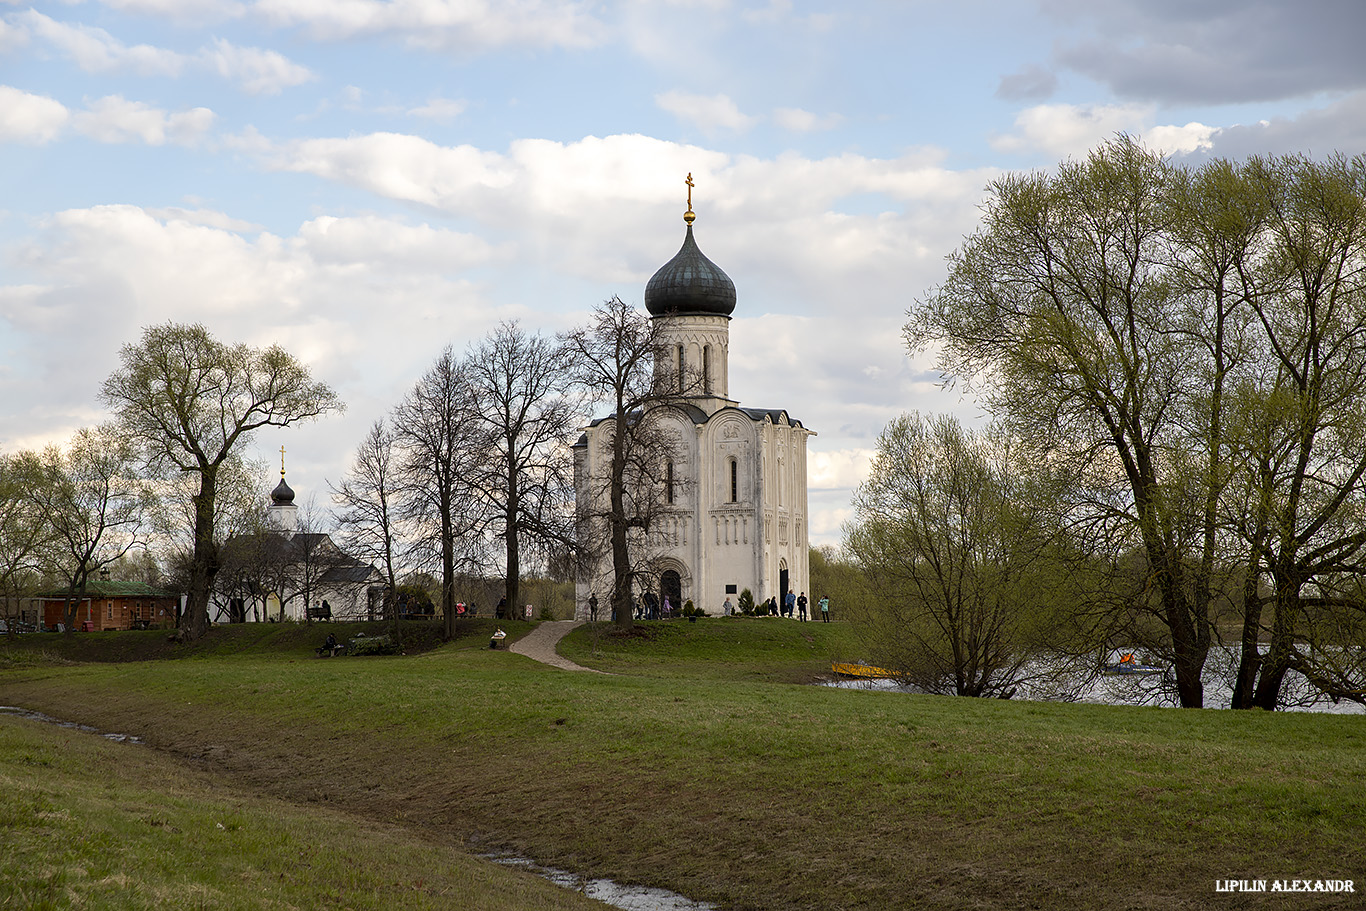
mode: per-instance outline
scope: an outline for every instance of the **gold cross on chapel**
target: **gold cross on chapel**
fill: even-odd
[[[687,196],[687,203],[688,207],[683,219],[690,225],[696,217],[692,210],[691,197],[691,191],[695,185],[693,181],[690,171],[685,179],[685,183],[688,187]]]
[[[283,444],[280,450],[281,456],[281,471],[282,479],[285,475],[285,460],[284,456],[286,451]]]

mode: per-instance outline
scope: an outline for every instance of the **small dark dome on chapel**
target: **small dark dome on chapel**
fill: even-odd
[[[283,476],[276,488],[272,491],[271,498],[274,505],[278,506],[291,505],[295,498],[295,493],[287,484]]]

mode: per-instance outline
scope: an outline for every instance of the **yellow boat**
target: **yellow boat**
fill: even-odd
[[[896,674],[885,669],[860,663],[844,662],[832,662],[832,672],[841,676],[865,679],[893,678]]]

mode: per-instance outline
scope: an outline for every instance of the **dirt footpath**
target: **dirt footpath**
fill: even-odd
[[[556,654],[556,644],[572,630],[584,622],[577,620],[544,621],[528,634],[510,646],[509,650],[546,664],[567,670],[599,673],[603,672],[581,666]]]

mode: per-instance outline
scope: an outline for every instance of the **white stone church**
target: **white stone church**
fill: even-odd
[[[648,539],[635,544],[646,549],[646,572],[635,593],[652,592],[677,612],[688,599],[712,616],[721,615],[726,598],[738,606],[738,593],[749,588],[757,604],[773,596],[781,603],[787,590],[810,593],[808,548],[807,437],[815,435],[781,408],[745,408],[728,396],[729,322],[737,300],[732,279],[702,254],[693,237],[693,216],[690,191],[685,240],[677,255],[658,270],[646,285],[644,301],[671,358],[655,368],[676,376],[680,397],[664,410],[665,436],[672,441],[672,457],[663,468],[666,495],[662,513],[655,518]],[[587,508],[584,499],[603,494],[605,485],[591,481],[605,476],[610,456],[609,424],[594,422],[575,446],[576,486],[581,515],[602,510]],[[577,617],[588,619],[588,598],[596,593],[601,619],[609,619],[612,578],[610,545],[588,541],[587,551],[601,556],[576,582]]]

